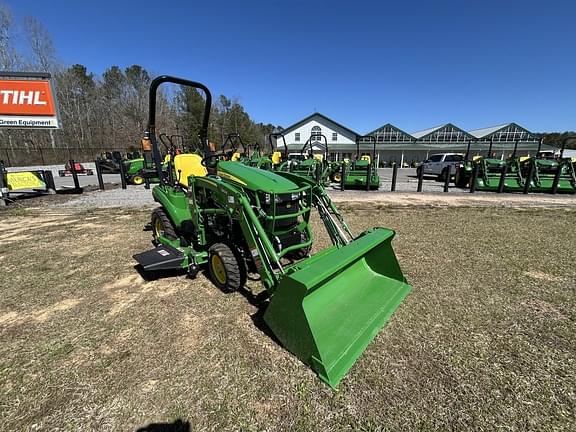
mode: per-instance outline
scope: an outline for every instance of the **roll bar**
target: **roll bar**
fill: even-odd
[[[159,86],[164,83],[171,83],[194,88],[202,90],[205,96],[205,103],[202,122],[200,133],[200,138],[203,148],[204,154],[211,153],[208,144],[208,126],[212,103],[212,97],[210,91],[205,85],[201,83],[167,75],[160,75],[151,81],[149,93],[149,114],[146,134],[152,145],[153,158],[155,163],[158,176],[161,182],[167,183],[163,173],[161,165],[161,160],[156,137],[156,97]]]
[[[361,140],[365,140],[372,141],[373,143],[372,163],[375,163],[374,162],[376,158],[376,140],[375,136],[371,135],[366,135],[362,136],[357,136],[356,139],[356,145],[357,149],[356,154],[356,160],[360,160],[360,142]]]
[[[284,145],[284,154],[286,161],[288,158],[288,148],[285,139],[284,135],[281,133],[269,133],[268,138],[272,151],[274,151],[273,149],[275,148],[272,142],[272,138],[276,138],[281,137]]]
[[[324,159],[326,162],[328,159],[329,152],[327,139],[325,135],[316,133],[311,135],[302,148],[300,152],[301,155],[303,155],[306,148],[308,145],[310,148],[310,154],[314,153],[313,152],[312,140],[315,139],[317,140],[315,141],[319,141],[319,137],[324,139],[325,146]]]

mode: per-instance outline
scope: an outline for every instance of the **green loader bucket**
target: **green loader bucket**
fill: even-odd
[[[264,320],[282,344],[316,372],[320,378],[334,389],[411,290],[402,273],[391,245],[395,232],[382,228],[375,228],[342,248],[332,247],[301,262],[281,280],[264,315]]]

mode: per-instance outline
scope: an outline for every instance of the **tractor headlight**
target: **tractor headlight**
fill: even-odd
[[[266,204],[270,204],[271,202],[271,195],[266,193],[262,196],[264,196],[264,201]]]
[[[292,193],[291,195],[291,199],[292,201],[297,200],[299,200],[301,197],[302,196],[298,193]]]

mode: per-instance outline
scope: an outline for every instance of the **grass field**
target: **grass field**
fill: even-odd
[[[345,206],[345,215],[355,231],[378,225],[396,229],[395,250],[413,291],[334,392],[314,376],[313,372],[272,340],[252,319],[258,309],[250,292],[224,295],[201,275],[194,281],[182,276],[147,282],[133,269],[132,254],[150,247],[150,233],[142,231],[149,212],[116,211],[64,212],[26,210],[1,213],[0,254],[0,430],[134,430],[152,423],[188,422],[195,430],[576,430],[576,211],[570,210],[471,208],[382,208],[370,203]],[[256,281],[248,288],[261,290]]]

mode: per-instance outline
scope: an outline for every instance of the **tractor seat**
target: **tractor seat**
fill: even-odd
[[[197,176],[207,176],[207,171],[206,167],[202,165],[202,157],[196,154],[179,154],[174,157],[174,167],[176,178],[178,178],[181,186],[188,187],[188,177],[192,175]]]

